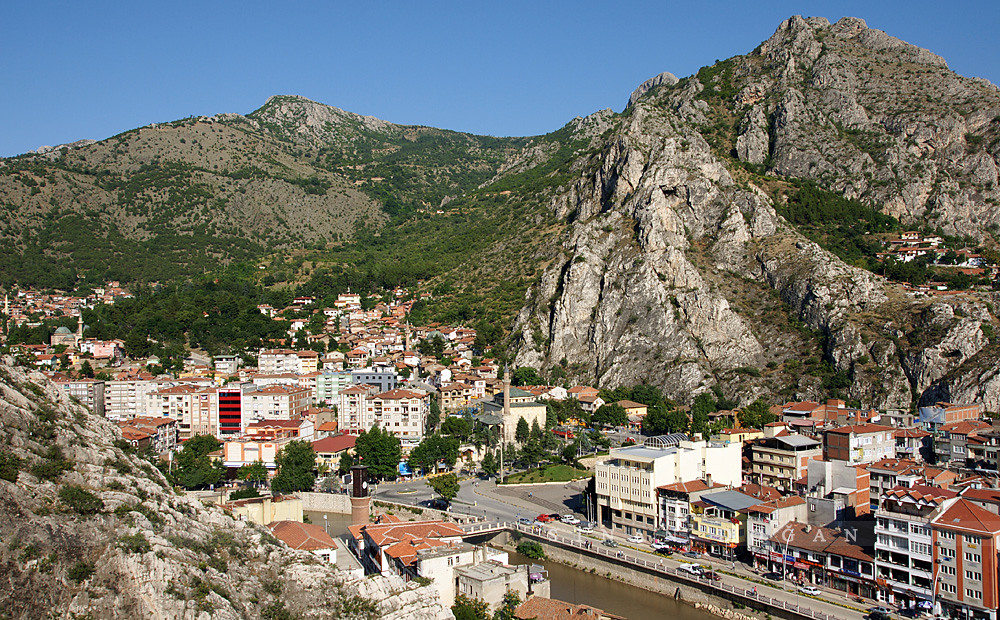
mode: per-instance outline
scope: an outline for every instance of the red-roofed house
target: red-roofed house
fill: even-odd
[[[988,422],[972,419],[946,423],[939,427],[934,442],[934,450],[937,464],[945,466],[951,463],[963,467],[969,457],[969,448],[970,438],[984,432],[992,430],[992,425]]]
[[[462,542],[463,531],[455,525],[439,521],[355,525],[348,528],[348,542],[350,550],[359,559],[367,574],[394,573],[408,579],[416,576],[416,563],[418,551]]]
[[[309,551],[330,563],[336,563],[337,544],[331,536],[319,525],[304,523],[290,520],[271,522],[267,526],[274,536],[293,549]]]
[[[341,457],[346,453],[353,453],[356,443],[357,437],[353,435],[343,434],[338,435],[332,435],[316,441],[312,442],[312,446],[316,454],[316,460],[317,464],[324,464],[333,469],[339,465]]]

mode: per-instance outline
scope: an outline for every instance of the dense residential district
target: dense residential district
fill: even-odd
[[[476,348],[476,330],[436,324],[411,326],[407,317],[414,300],[403,292],[363,308],[361,295],[341,294],[332,307],[317,308],[313,298],[295,298],[291,309],[303,317],[319,316],[324,329],[300,339],[296,334],[311,318],[293,320],[287,338],[250,355],[190,355],[168,370],[157,357],[133,357],[123,341],[90,339],[80,310],[130,295],[112,282],[86,297],[20,292],[4,300],[5,336],[45,317],[76,318],[77,329],[61,326],[42,344],[6,343],[8,352],[45,371],[59,389],[120,426],[122,441],[159,463],[177,486],[206,492],[242,518],[268,525],[276,537],[361,573],[393,572],[407,580],[432,579],[447,606],[484,601],[493,609],[510,602],[509,590],[524,600],[516,617],[556,617],[542,568],[511,565],[507,552],[462,542],[472,528],[505,521],[531,537],[572,537],[588,552],[597,544],[625,562],[647,557],[710,580],[720,572],[745,581],[755,596],[767,583],[841,606],[840,612],[923,614],[993,620],[997,619],[1000,538],[999,423],[978,403],[938,403],[911,411],[882,411],[849,405],[842,400],[772,403],[760,400],[740,409],[716,391],[699,395],[690,406],[677,406],[649,385],[604,390],[589,386],[545,385],[533,368],[506,368]],[[371,516],[368,505],[339,542],[304,514],[301,496],[325,493],[334,498],[361,500],[370,482],[379,486]],[[261,305],[260,313],[278,317],[288,310]]]

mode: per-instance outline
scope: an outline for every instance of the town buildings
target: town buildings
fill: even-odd
[[[741,481],[740,445],[689,441],[684,434],[648,438],[643,445],[612,449],[607,457],[599,458],[595,465],[595,488],[601,520],[610,523],[613,529],[652,537],[657,529],[657,523],[663,520],[658,514],[660,501],[656,487],[700,479],[738,487]]]

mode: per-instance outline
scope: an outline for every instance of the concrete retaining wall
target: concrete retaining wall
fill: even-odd
[[[514,551],[519,538],[534,540],[542,545],[548,559],[582,570],[591,571],[599,575],[651,591],[674,597],[696,606],[706,608],[718,614],[718,608],[731,613],[734,602],[743,606],[742,613],[749,615],[758,612],[757,618],[765,614],[789,620],[812,620],[811,616],[791,610],[764,604],[735,592],[725,592],[706,582],[692,582],[670,573],[661,573],[655,569],[632,565],[614,558],[594,555],[540,536],[520,532],[515,535],[508,532],[502,532],[492,537],[490,541]],[[724,614],[728,616],[739,616],[741,612]]]
[[[351,504],[349,496],[345,494],[331,493],[300,492],[294,494],[302,500],[302,508],[306,511],[312,511],[345,514],[351,514]]]

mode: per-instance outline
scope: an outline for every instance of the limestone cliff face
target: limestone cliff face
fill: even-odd
[[[974,368],[969,359],[993,359],[986,333],[994,318],[973,294],[934,300],[915,297],[869,272],[850,266],[797,233],[777,214],[767,194],[733,170],[705,138],[722,130],[718,118],[736,117],[733,151],[739,160],[769,166],[772,175],[814,178],[846,194],[871,200],[904,217],[923,217],[925,204],[945,205],[952,230],[983,233],[982,224],[1000,217],[981,192],[996,192],[995,180],[986,173],[978,189],[944,195],[930,188],[958,169],[988,170],[995,155],[957,146],[971,130],[991,135],[995,129],[979,123],[980,109],[948,124],[960,104],[939,106],[923,115],[906,113],[890,73],[884,84],[872,84],[873,65],[927,73],[959,98],[977,93],[989,106],[1000,100],[994,87],[949,74],[942,59],[848,19],[831,26],[826,20],[791,18],[753,54],[730,61],[714,75],[639,87],[602,148],[599,166],[551,203],[556,214],[569,220],[559,256],[548,266],[518,317],[518,362],[546,369],[561,366],[573,377],[611,386],[650,382],[683,402],[719,383],[731,387],[743,402],[763,393],[823,399],[828,392],[821,380],[796,371],[804,357],[823,356],[837,379],[849,381],[848,396],[875,407],[907,407],[943,392],[999,400],[1000,378],[983,363]],[[912,148],[906,139],[886,138],[877,162],[865,152],[857,136],[893,133],[885,127],[918,123],[935,128],[933,149]],[[772,292],[805,335],[789,334],[789,325],[774,328]],[[871,183],[893,163],[923,170],[920,174],[899,173],[907,183]]]
[[[847,17],[832,25],[824,19],[794,17],[785,21],[755,53],[732,60],[730,88],[739,93],[730,104],[739,121],[737,155],[743,161],[768,164],[775,174],[815,179],[846,195],[875,203],[903,221],[929,223],[951,233],[964,234],[983,239],[1000,224],[998,178],[1000,91],[986,80],[966,78],[951,72],[941,57],[866,26],[863,20]]]
[[[0,479],[0,519],[4,523],[0,540],[0,605],[9,617],[179,618],[224,619],[279,617],[283,610],[303,618],[380,618],[433,620],[452,616],[441,606],[433,587],[415,587],[390,578],[355,579],[319,562],[312,554],[291,550],[258,527],[233,519],[222,510],[173,492],[152,464],[115,446],[116,427],[63,397],[44,376],[17,368],[0,359],[0,464],[7,464],[11,456],[18,458],[16,480]],[[87,493],[104,504],[95,513],[66,494],[68,488]],[[0,467],[8,479],[10,470]]]

